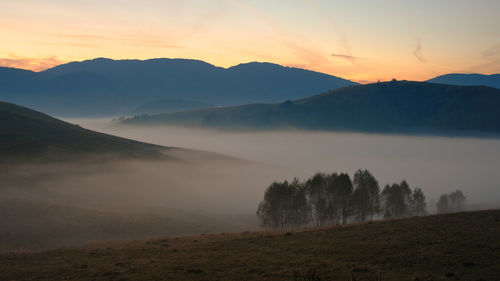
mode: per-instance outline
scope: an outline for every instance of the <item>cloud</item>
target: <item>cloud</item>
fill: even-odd
[[[480,64],[473,67],[472,66],[472,71],[476,72],[493,73],[499,73],[500,65],[500,44],[496,44],[484,50],[480,53],[483,60],[483,63]]]
[[[316,50],[311,44],[304,43],[305,41],[297,35],[291,35],[277,22],[262,11],[247,3],[237,0],[224,0],[229,4],[245,12],[249,15],[257,19],[275,34],[275,38],[284,46],[292,51],[295,56],[302,62],[300,63],[286,64],[284,65],[305,68],[319,68],[327,66],[328,62],[325,58],[325,54]]]
[[[357,82],[361,84],[369,84],[377,82],[377,80],[372,80],[358,79],[354,79],[351,81]],[[378,79],[378,81],[382,81],[384,80]]]
[[[126,45],[137,47],[166,48],[183,48],[180,46],[176,45],[164,40],[158,39],[154,36],[148,36],[142,35],[138,36],[134,35],[130,36],[115,37],[111,37],[99,35],[87,34],[60,34],[56,36],[63,39],[78,40],[78,43],[72,42],[54,43],[60,45],[65,45],[77,47],[82,47],[91,48],[96,46],[90,42],[94,42],[97,40],[115,41],[121,44]],[[88,43],[80,43],[81,40],[84,40]]]
[[[343,59],[353,62],[360,59],[360,58],[353,56],[349,55],[341,54],[332,53],[331,56],[334,57]]]
[[[160,40],[149,38],[141,38],[143,39],[137,38],[139,39],[120,39],[121,42],[126,45],[133,46],[141,47],[162,48],[182,48],[181,46],[177,45],[171,44],[162,40]]]
[[[79,38],[88,39],[112,39],[112,38],[104,36],[99,35],[85,34],[61,34],[56,36],[63,38],[76,38],[81,39]]]
[[[426,61],[425,57],[422,54],[422,46],[420,37],[417,36],[416,39],[416,46],[414,52],[413,50],[413,54],[420,62],[425,63]]]
[[[487,49],[482,51],[481,54],[484,59],[488,59],[489,60],[494,59],[500,57],[500,44],[496,44]]]
[[[40,71],[62,64],[67,61],[62,61],[58,59],[54,56],[42,58],[32,58],[22,57],[15,55],[11,54],[9,58],[0,58],[0,66],[7,67],[25,69],[35,71]]]

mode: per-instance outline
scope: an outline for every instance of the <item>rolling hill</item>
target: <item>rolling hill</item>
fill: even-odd
[[[120,60],[100,58],[91,60],[67,63],[38,73],[29,71],[0,67],[0,99],[60,116],[115,116],[121,114],[132,114],[137,107],[158,100],[181,100],[220,105],[231,105],[255,102],[276,102],[287,99],[295,99],[305,97],[313,93],[317,93],[357,83],[330,75],[276,64],[255,62],[242,64],[228,68],[221,68],[199,60],[179,59]]]
[[[123,157],[142,158],[162,158],[166,156],[161,152],[167,148],[100,133],[85,129],[77,125],[70,124],[33,110],[6,102],[0,102],[0,146],[1,162],[17,160],[51,160],[64,159],[68,157],[92,155],[119,155]]]
[[[485,133],[500,133],[500,90],[482,86],[457,86],[419,82],[403,81],[388,82],[346,87],[303,99],[272,104],[255,104],[144,116],[138,116],[123,121],[124,124],[163,124],[206,127],[226,129],[265,129],[296,128],[310,130],[354,131],[365,132],[414,133],[454,134]]]
[[[475,86],[481,85],[483,86],[487,86],[495,88],[500,89],[500,74],[485,75],[481,74],[464,74],[454,73],[452,74],[448,74],[440,76],[427,80],[427,82],[445,84],[457,85],[468,86],[466,85]]]
[[[354,225],[290,231],[227,233],[195,236],[169,237],[140,241],[105,243],[76,248],[68,248],[36,253],[0,253],[0,271],[5,280],[194,280],[393,280],[497,280],[500,269],[499,261],[500,210],[491,210],[372,222]]]
[[[180,111],[192,110],[204,108],[214,107],[214,105],[212,104],[194,101],[173,99],[162,99],[158,100],[155,100],[142,105],[137,108],[135,112],[139,114],[152,114],[173,112]]]

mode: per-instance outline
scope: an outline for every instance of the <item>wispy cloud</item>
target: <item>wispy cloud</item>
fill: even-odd
[[[278,22],[264,12],[243,1],[237,0],[224,0],[228,3],[254,17],[267,26],[266,27],[275,34],[277,41],[292,52],[297,59],[292,63],[280,62],[286,66],[310,69],[324,69],[331,66],[327,59],[327,55],[323,51],[319,51],[315,47],[313,43],[308,42],[298,34],[290,34],[290,30],[285,30]]]
[[[111,37],[101,36],[101,35],[83,34],[60,34],[56,36],[62,38],[68,38],[87,39],[106,39],[104,40],[112,39]]]
[[[353,62],[360,59],[361,58],[350,55],[340,54],[332,53],[331,56],[337,58],[343,59]]]
[[[422,54],[422,45],[421,40],[419,36],[417,36],[416,39],[416,44],[415,48],[413,52],[413,54],[420,62],[424,63],[427,61],[423,55]]]
[[[153,36],[147,36],[143,35],[139,36],[130,36],[112,37],[100,35],[86,34],[60,34],[56,36],[63,39],[66,39],[71,42],[59,42],[55,44],[64,45],[79,47],[86,47],[88,48],[95,47],[95,41],[113,41],[118,42],[123,45],[126,45],[138,47],[165,48],[182,48],[179,45],[173,44],[169,41],[158,39]],[[81,43],[82,40],[87,43]]]
[[[126,45],[133,46],[143,47],[160,48],[182,48],[182,46],[172,44],[166,41],[150,38],[137,38],[131,39],[133,38],[129,39],[120,39],[120,43],[121,42]]]
[[[484,59],[492,59],[500,57],[500,44],[496,44],[487,49],[482,51],[481,54]]]
[[[492,46],[486,49],[481,52],[481,56],[484,62],[474,67],[472,71],[478,72],[491,73],[500,73],[500,43]]]
[[[356,61],[361,59],[352,55],[352,51],[350,41],[348,36],[336,22],[330,13],[324,12],[327,10],[316,0],[301,0],[306,4],[313,9],[315,15],[320,15],[327,24],[338,36],[339,45],[340,49],[340,53],[334,53],[330,56],[343,59],[350,61],[353,65],[359,66]]]
[[[32,58],[22,57],[15,55],[11,54],[9,58],[0,58],[0,66],[24,69],[36,71],[40,71],[65,63],[65,62],[58,59],[54,56],[42,58]]]

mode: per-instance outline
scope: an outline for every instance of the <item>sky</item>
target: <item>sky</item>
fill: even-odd
[[[200,59],[218,66],[227,67],[251,61],[265,61],[322,72],[363,83],[393,79],[424,80],[447,73],[500,73],[500,0],[352,0],[348,1],[322,0],[145,0],[0,0],[0,65],[38,71],[71,61],[78,61],[100,57],[117,59],[182,58]]]

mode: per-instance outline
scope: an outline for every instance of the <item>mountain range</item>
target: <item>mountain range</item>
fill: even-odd
[[[355,86],[348,86],[304,99],[290,100],[281,103],[259,104],[204,109],[191,111],[139,116],[125,120],[123,124],[162,124],[207,127],[226,129],[263,129],[294,128],[315,130],[406,133],[455,134],[500,133],[500,89],[482,86],[458,86],[423,82],[401,81],[393,81]]]
[[[457,85],[468,86],[466,85],[472,86],[476,86],[480,85],[487,86],[495,88],[500,89],[500,74],[485,75],[481,74],[466,74],[454,73],[452,74],[448,74],[436,77],[426,81],[426,82],[445,84]]]
[[[79,62],[72,62],[39,72],[0,67],[0,99],[22,105],[54,115],[63,116],[110,116],[135,113],[137,108],[162,100],[169,99],[219,105],[232,105],[256,102],[276,102],[288,99],[302,98],[317,93],[357,83],[330,75],[307,70],[268,63],[255,62],[242,64],[228,68],[221,68],[199,60],[176,59],[122,60],[100,58]]]
[[[316,94],[352,85],[358,85],[358,83],[323,73],[269,63],[254,62],[241,64],[227,68],[218,67],[200,60],[179,59],[117,60],[98,58],[90,60],[66,63],[40,72],[11,68],[0,67],[0,100],[26,106],[52,115],[68,117],[89,117],[163,113],[217,106],[228,106],[252,103],[271,103],[304,98]],[[489,75],[473,74],[448,74],[428,80],[427,82],[457,85],[480,85],[500,88],[500,74]]]

